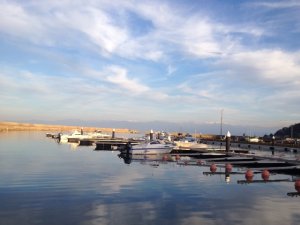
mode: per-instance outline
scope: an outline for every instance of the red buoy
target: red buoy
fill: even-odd
[[[254,177],[254,175],[252,171],[253,170],[248,169],[245,174],[245,177],[247,181],[252,181],[253,177]]]
[[[225,167],[225,171],[226,173],[230,173],[232,170],[232,165],[230,163],[226,163]]]
[[[269,180],[270,174],[268,170],[266,169],[263,170],[261,175],[263,180],[265,181]]]
[[[180,160],[180,156],[177,154],[175,157],[176,160]]]
[[[295,187],[296,191],[300,193],[300,180],[296,180],[295,183]]]
[[[212,173],[216,172],[217,168],[217,167],[215,164],[211,164],[210,166],[210,170]]]

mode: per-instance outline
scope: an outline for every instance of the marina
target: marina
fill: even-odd
[[[152,159],[147,156],[154,155],[154,159],[161,161],[176,161],[177,165],[203,166],[205,165],[225,168],[229,166],[231,173],[232,167],[246,169],[252,172],[257,173],[264,171],[275,173],[300,176],[300,157],[290,158],[291,154],[282,154],[275,156],[275,149],[274,145],[261,147],[260,145],[255,145],[250,152],[251,146],[248,144],[246,149],[241,143],[230,143],[230,133],[228,132],[225,142],[206,142],[204,144],[194,139],[190,139],[187,141],[177,141],[171,142],[171,137],[166,137],[159,139],[154,138],[152,129],[149,136],[138,140],[131,138],[116,138],[114,132],[111,137],[107,136],[101,139],[84,137],[83,139],[78,138],[75,142],[79,145],[96,146],[94,150],[114,150],[120,152],[119,157],[124,159],[125,164],[129,164],[140,155],[140,159]],[[59,138],[59,135],[52,135],[46,134],[46,137]],[[209,171],[214,175],[215,169]],[[75,141],[68,139],[71,143]],[[297,151],[292,151],[292,153],[297,153]],[[284,147],[280,146],[277,150]],[[161,134],[156,136],[160,138]],[[185,158],[189,160],[181,160]]]
[[[299,119],[300,103],[300,28],[300,0],[184,1],[89,0],[85,1],[38,1],[2,0],[0,30],[1,38],[0,81],[0,225],[200,225],[262,225],[300,225],[300,123]]]

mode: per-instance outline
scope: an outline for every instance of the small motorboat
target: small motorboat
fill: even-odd
[[[112,135],[106,133],[102,133],[102,131],[96,131],[92,133],[87,134],[92,138],[100,139],[104,138],[102,139],[107,139],[112,137]]]
[[[184,138],[173,142],[177,145],[176,146],[175,149],[184,150],[192,150],[190,149],[197,150],[206,150],[210,147],[208,145],[197,141],[196,139],[190,137],[186,137]]]
[[[174,147],[175,146],[171,143],[167,143],[163,141],[159,140],[154,140],[156,141],[152,141],[135,145],[126,146],[124,150],[125,151],[127,151],[132,154],[166,154],[171,152]]]
[[[84,132],[80,132],[76,130],[71,134],[60,134],[59,137],[59,142],[61,143],[65,143],[69,141],[70,139],[74,139],[78,140],[90,138],[92,137],[90,135],[86,135],[82,133]]]

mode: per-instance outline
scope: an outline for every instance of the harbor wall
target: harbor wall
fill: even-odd
[[[115,129],[115,132],[120,133],[138,133],[136,132],[138,131],[124,128],[106,128],[93,127],[75,126],[56,125],[42,124],[33,124],[27,123],[7,122],[0,122],[0,131],[50,131],[54,131],[58,132],[65,131],[79,130],[82,128],[84,131],[91,132],[96,130],[104,132],[108,132],[111,133],[113,129]]]

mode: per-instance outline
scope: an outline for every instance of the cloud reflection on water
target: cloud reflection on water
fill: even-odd
[[[58,145],[57,143],[25,134],[16,136],[17,139],[1,140],[0,146],[6,146],[0,150],[0,198],[2,203],[0,207],[1,222],[5,224],[149,224],[274,224],[300,224],[299,199],[287,197],[286,193],[294,190],[293,183],[268,183],[239,185],[236,180],[244,179],[244,175],[232,175],[230,184],[225,183],[225,175],[204,176],[203,171],[209,171],[209,167],[193,166],[180,166],[173,162],[143,161],[134,161],[130,164],[125,164],[118,157],[116,152],[94,151],[90,148],[80,147],[75,151],[71,151],[68,145]],[[259,175],[255,175],[255,179],[261,179]],[[155,167],[150,165],[154,163],[159,165]],[[271,176],[275,178],[283,176]]]

